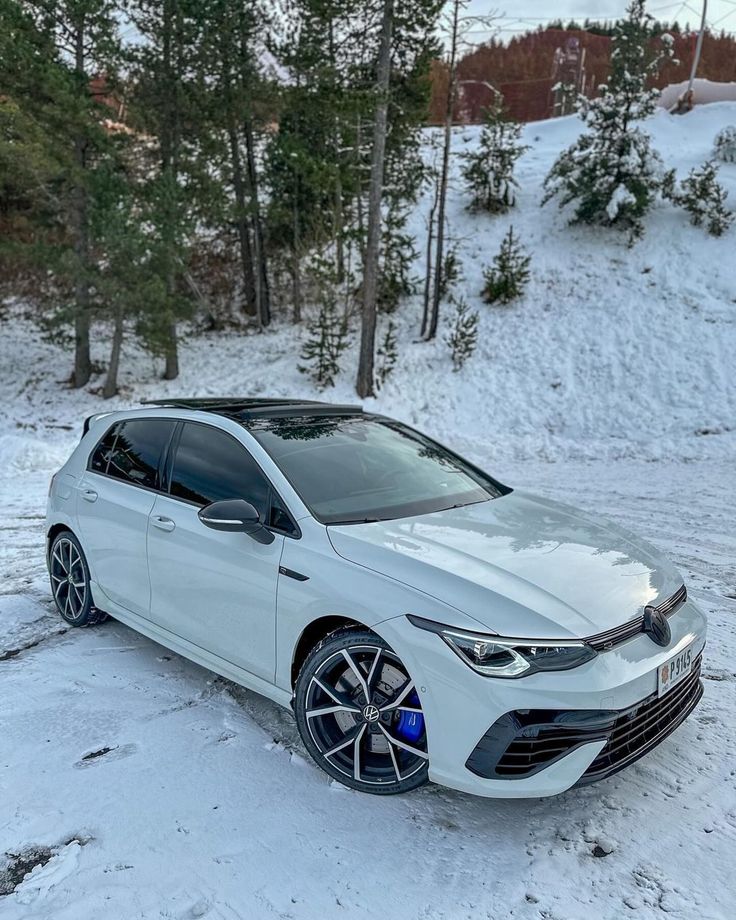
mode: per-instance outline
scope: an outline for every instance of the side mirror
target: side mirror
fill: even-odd
[[[253,505],[242,499],[232,499],[213,502],[201,509],[198,514],[199,518],[205,526],[218,531],[246,533],[258,542],[269,544],[274,541],[274,536],[261,522],[258,512]]]

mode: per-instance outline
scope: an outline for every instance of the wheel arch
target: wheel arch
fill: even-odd
[[[293,651],[291,670],[291,689],[294,689],[299,672],[311,649],[332,633],[340,629],[349,628],[367,629],[373,631],[370,627],[354,618],[337,615],[326,615],[311,621],[304,629],[298,639]]]
[[[50,552],[53,542],[59,534],[66,531],[71,533],[77,539],[79,539],[73,529],[66,523],[57,522],[48,528],[46,538],[46,551],[48,556]]]

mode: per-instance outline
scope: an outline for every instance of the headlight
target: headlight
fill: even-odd
[[[574,668],[596,657],[596,651],[580,640],[543,640],[509,639],[457,630],[410,614],[408,618],[415,626],[438,634],[463,661],[480,674],[491,677],[516,678],[539,671],[556,671]]]

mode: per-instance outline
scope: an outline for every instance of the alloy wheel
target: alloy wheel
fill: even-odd
[[[55,542],[51,555],[50,572],[54,599],[61,615],[71,623],[79,618],[84,614],[88,588],[85,568],[81,554],[72,541],[66,538],[61,538]]]
[[[305,715],[310,736],[327,764],[356,784],[382,785],[401,784],[425,769],[428,758],[425,724],[420,702],[413,682],[396,654],[383,646],[366,644],[347,647],[333,653],[320,665],[312,676],[307,689]]]

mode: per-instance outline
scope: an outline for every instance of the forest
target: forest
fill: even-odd
[[[181,330],[245,328],[261,334],[274,323],[298,326],[294,362],[321,387],[332,385],[350,336],[360,339],[355,391],[362,397],[374,395],[398,359],[392,315],[404,298],[421,294],[423,309],[416,331],[425,342],[438,336],[440,309],[453,310],[447,341],[457,370],[472,352],[477,335],[477,315],[453,289],[458,260],[448,240],[445,210],[452,136],[462,81],[549,80],[550,58],[562,32],[556,27],[500,43],[494,39],[464,55],[465,3],[424,0],[291,0],[278,7],[232,0],[124,0],[0,0],[0,304],[24,304],[35,319],[39,335],[67,344],[71,359],[70,387],[81,388],[101,376],[100,396],[115,395],[125,343],[133,339],[155,356],[167,381],[178,377]],[[633,121],[653,110],[652,87],[679,77],[691,39],[648,18],[642,0],[633,0],[628,18],[614,27],[583,25],[592,74],[601,80],[617,68],[611,42],[626,34],[643,53],[631,80],[632,61],[622,59],[607,110],[615,112],[622,97],[635,102]],[[501,97],[476,103],[471,118],[485,124],[478,152],[462,155],[469,209],[501,214],[514,207],[516,161],[524,152],[512,107]],[[637,236],[652,193],[687,196],[670,184],[615,172],[609,195],[634,195],[636,206],[578,208],[577,220],[621,225]],[[487,270],[484,300],[505,303],[519,295],[529,274],[529,258],[512,228]],[[723,79],[734,60],[731,38],[707,36],[702,74]],[[424,238],[407,232],[407,218],[421,191],[429,188],[433,200]],[[104,367],[92,362],[90,342],[105,342],[108,356]],[[548,193],[563,198],[564,163]],[[704,179],[711,202],[719,197],[715,172]],[[445,129],[433,136],[427,156],[426,126],[435,122]],[[418,279],[411,267],[421,256],[425,270]],[[629,115],[616,128],[628,137]]]

